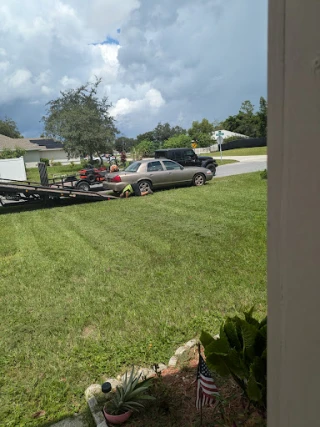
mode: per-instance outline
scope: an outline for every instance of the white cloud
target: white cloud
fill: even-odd
[[[1,71],[3,72],[7,70],[10,64],[9,61],[0,61],[0,73]]]
[[[48,87],[49,86],[42,85],[41,88],[41,93],[45,95],[51,95],[53,93],[53,89]]]
[[[65,76],[62,77],[59,82],[62,86],[64,88],[74,88],[80,85],[82,83],[76,78],[69,77],[65,75]]]
[[[14,74],[7,79],[8,84],[13,88],[17,88],[20,86],[27,84],[30,80],[32,76],[31,72],[29,70],[25,69],[18,69],[18,70],[14,72]]]
[[[150,130],[160,121],[187,127],[194,121],[205,117],[210,120],[221,119],[236,112],[243,100],[250,99],[256,104],[259,96],[266,94],[267,0],[256,2],[248,0],[200,0],[196,2],[189,0],[163,0],[156,2],[148,0],[93,0],[89,1],[69,0],[25,0],[21,14],[21,0],[11,0],[0,6],[0,117],[7,115],[16,120],[21,130],[40,129],[39,120],[44,111],[44,104],[58,95],[60,91],[83,84],[96,76],[103,78],[100,94],[108,96],[113,105],[112,112],[116,115],[120,129],[129,136]],[[120,44],[96,44],[105,40],[107,36],[118,39]],[[24,103],[35,105],[32,113],[24,107]]]
[[[155,112],[159,108],[165,104],[165,102],[161,94],[158,90],[154,89],[149,89],[145,94],[143,99],[134,100],[130,100],[127,98],[122,98],[117,101],[114,107],[111,108],[110,113],[116,118],[120,120],[122,116],[125,116],[132,113],[148,111],[150,113]]]

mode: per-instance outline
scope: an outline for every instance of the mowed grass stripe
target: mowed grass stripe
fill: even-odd
[[[101,382],[104,375],[113,375],[133,363],[151,364],[157,362],[166,362],[178,345],[200,333],[202,328],[217,333],[220,322],[227,316],[238,312],[254,304],[260,316],[266,313],[266,183],[257,173],[215,180],[201,188],[186,188],[157,192],[152,196],[115,201],[79,204],[0,215],[0,235],[8,242],[9,251],[0,245],[0,305],[0,334],[3,339],[0,354],[2,409],[0,413],[0,424],[8,426],[24,425],[37,426],[39,422],[31,417],[38,410],[46,410],[44,421],[49,422],[83,409],[85,405],[83,391],[91,382]]]

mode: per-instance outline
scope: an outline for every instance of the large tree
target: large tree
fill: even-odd
[[[266,99],[264,97],[260,97],[260,105],[258,113],[257,111],[258,121],[258,136],[261,137],[266,137],[267,135],[267,117],[268,107]]]
[[[22,138],[22,136],[19,131],[15,122],[11,119],[7,117],[6,116],[4,120],[0,120],[0,134],[12,138]]]
[[[185,134],[181,134],[172,137],[165,141],[164,145],[162,146],[165,148],[183,148],[188,147],[186,148],[191,148],[191,146],[192,138],[189,136]]]
[[[233,116],[229,116],[223,123],[224,129],[234,132],[243,134],[252,137],[265,137],[267,130],[267,102],[262,96],[260,99],[260,107],[258,112],[254,113],[254,107],[250,101],[244,101],[241,106],[238,114]]]
[[[200,134],[206,134],[210,136],[210,138],[212,134],[215,129],[215,125],[214,124],[209,122],[206,118],[203,118],[201,122],[197,121],[192,121],[192,126],[188,131],[189,136],[194,139],[196,140],[198,139]]]
[[[161,147],[164,143],[167,140],[172,137],[184,134],[186,134],[186,130],[182,128],[179,126],[171,127],[169,123],[164,123],[163,125],[160,121],[153,131],[153,141],[156,147]]]
[[[137,136],[137,141],[139,142],[148,140],[154,144],[155,149],[163,146],[163,145],[169,138],[187,133],[187,131],[181,127],[177,126],[171,127],[169,123],[163,123],[159,122],[157,126],[151,131],[138,135]]]
[[[118,131],[115,126],[113,117],[110,116],[109,111],[111,106],[108,102],[108,97],[98,98],[97,93],[101,79],[97,79],[94,83],[88,83],[76,89],[71,89],[66,91],[62,91],[60,97],[49,102],[46,114],[42,119],[45,125],[45,135],[56,138],[62,142],[66,151],[70,155],[89,155],[92,160],[94,154],[100,155],[112,151],[115,140],[115,135]]]
[[[124,152],[130,151],[130,150],[133,146],[137,144],[137,142],[134,138],[130,138],[122,136],[121,136],[117,138],[115,142],[115,150],[120,151],[118,152],[126,151]]]
[[[148,140],[142,140],[135,148],[136,152],[142,157],[149,157],[153,155],[155,150],[154,143]]]

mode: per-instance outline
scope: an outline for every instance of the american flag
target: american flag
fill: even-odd
[[[199,361],[197,373],[197,387],[196,408],[198,409],[213,402],[214,396],[219,394],[217,386],[215,384],[211,374],[205,362],[199,353]]]

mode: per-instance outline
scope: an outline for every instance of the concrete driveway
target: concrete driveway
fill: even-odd
[[[229,164],[221,166],[218,166],[215,178],[223,177],[228,176],[247,173],[261,171],[267,168],[267,155],[249,156],[224,156],[223,154],[222,159],[230,159],[237,160],[238,163]],[[220,159],[220,156],[213,156],[217,159]]]

